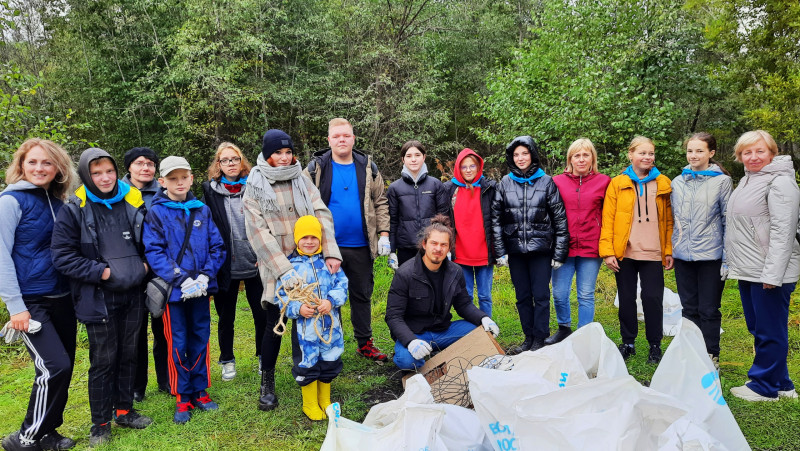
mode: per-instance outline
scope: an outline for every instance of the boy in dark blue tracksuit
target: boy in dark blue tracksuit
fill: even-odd
[[[216,275],[225,259],[224,243],[217,228],[212,221],[210,209],[193,195],[190,190],[193,179],[188,161],[181,157],[170,156],[161,161],[159,182],[165,190],[155,196],[145,221],[143,239],[145,246],[145,254],[155,274],[172,285],[172,290],[163,316],[165,333],[169,348],[168,369],[170,390],[176,397],[176,411],[173,420],[180,425],[189,421],[192,409],[213,410],[218,408],[206,391],[210,384],[209,360],[210,314],[209,294],[217,291]],[[189,242],[181,262],[177,264],[181,247],[190,227],[191,231]]]

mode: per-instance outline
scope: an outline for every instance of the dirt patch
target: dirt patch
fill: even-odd
[[[379,366],[380,369],[376,369],[376,373],[383,373],[386,377],[386,382],[375,387],[365,393],[363,398],[365,403],[370,407],[380,403],[396,400],[404,393],[404,389],[402,385],[402,377],[407,373],[398,369],[393,363],[387,363]]]

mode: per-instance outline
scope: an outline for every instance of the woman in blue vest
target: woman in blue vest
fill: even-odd
[[[703,132],[692,135],[686,142],[686,153],[688,164],[679,176],[672,181],[671,201],[674,219],[673,223],[672,246],[676,284],[683,308],[682,315],[693,322],[701,329],[708,353],[717,368],[719,367],[721,314],[720,308],[724,282],[718,276],[721,270],[723,253],[723,240],[725,233],[725,213],[732,188],[732,181],[727,173],[713,158],[716,151],[716,140],[711,134]]]
[[[5,437],[2,443],[3,449],[67,449],[75,446],[75,441],[59,434],[56,430],[62,423],[75,356],[76,336],[76,321],[68,282],[53,266],[50,249],[52,233],[56,215],[62,206],[76,178],[69,155],[59,146],[51,141],[33,138],[26,141],[19,147],[6,174],[7,187],[0,195],[0,281],[0,295],[8,310],[11,319],[2,331],[7,335],[18,335],[25,344],[34,363],[36,376],[34,380],[27,412],[20,430]]]

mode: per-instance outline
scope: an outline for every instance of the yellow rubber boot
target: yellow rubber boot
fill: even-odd
[[[325,419],[326,417],[324,413],[320,408],[317,395],[318,389],[318,382],[315,381],[307,385],[301,387],[303,403],[302,408],[303,411],[306,416],[313,421],[319,421]]]
[[[331,390],[330,383],[324,383],[318,381],[318,401],[319,405],[324,413],[328,406],[332,404],[330,398]]]

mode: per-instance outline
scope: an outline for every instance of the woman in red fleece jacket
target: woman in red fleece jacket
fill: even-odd
[[[558,343],[571,334],[570,294],[573,277],[577,274],[576,282],[578,305],[578,329],[594,320],[594,294],[597,277],[602,260],[599,256],[598,250],[605,193],[610,181],[610,177],[597,171],[597,153],[591,141],[583,137],[573,142],[568,149],[564,173],[553,178],[565,205],[570,239],[567,262],[552,272],[553,300],[559,327],[557,332],[545,340],[545,344]]]
[[[468,292],[472,295],[474,284],[477,284],[479,309],[491,317],[492,311],[491,292],[495,259],[492,246],[490,217],[491,211],[491,203],[495,193],[496,183],[483,175],[483,159],[470,149],[466,148],[461,151],[456,160],[454,168],[454,177],[444,185],[449,201],[449,215],[455,231],[455,245],[451,252],[452,260],[462,267]]]

